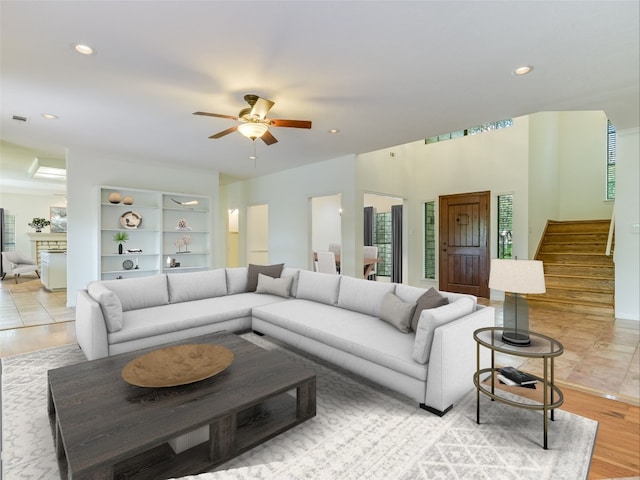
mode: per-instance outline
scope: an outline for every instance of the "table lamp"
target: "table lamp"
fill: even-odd
[[[505,343],[517,346],[530,346],[529,329],[529,318],[528,305],[525,298],[521,297],[520,294],[532,294],[545,293],[545,286],[543,262],[534,260],[522,260],[514,259],[492,259],[489,280],[489,288],[505,291],[503,334],[502,339]],[[514,295],[507,295],[508,291]]]

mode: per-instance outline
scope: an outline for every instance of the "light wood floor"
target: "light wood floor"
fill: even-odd
[[[576,314],[567,314],[539,309],[530,311],[530,330],[557,338],[564,345],[565,353],[556,360],[556,378],[565,396],[564,410],[599,421],[599,427],[589,476],[589,480],[616,478],[640,478],[640,323]],[[0,357],[76,342],[74,321],[74,310],[60,305],[60,298],[66,298],[66,293],[49,294],[43,289],[39,280],[23,277],[16,287],[13,278],[0,282]],[[541,364],[531,361],[518,367],[539,374]],[[496,307],[497,320],[502,321],[502,302],[480,301]],[[10,312],[15,326],[3,327],[6,312]],[[24,326],[34,321],[36,311],[41,326]],[[18,325],[14,315],[16,310],[24,324]],[[50,311],[47,318],[43,312]]]

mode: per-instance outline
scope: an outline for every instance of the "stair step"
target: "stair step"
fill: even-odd
[[[605,254],[606,248],[606,244],[581,242],[583,243],[545,243],[540,250],[540,253],[575,253],[598,254]]]
[[[584,303],[585,302],[597,304],[613,305],[614,297],[614,293],[586,289],[577,289],[565,288],[554,286],[548,286],[546,289],[546,293],[542,294],[528,295],[527,298],[541,298],[550,300],[551,299],[567,301],[574,301],[580,303]]]
[[[606,246],[608,239],[608,232],[596,233],[569,232],[555,233],[547,232],[544,238],[544,243],[599,243]]]
[[[545,309],[562,312],[569,312],[587,314],[613,316],[614,314],[614,309],[613,305],[608,305],[585,303],[569,302],[561,300],[549,299],[536,299],[528,298],[528,303],[531,308],[536,308]]]
[[[547,225],[546,233],[570,233],[570,232],[608,233],[610,228],[610,220],[596,220],[594,221],[573,221],[563,222],[549,221]]]
[[[551,263],[544,263],[544,270],[545,274],[554,275],[580,276],[601,277],[614,279],[614,265],[592,265],[561,263],[557,264]]]
[[[542,261],[546,264],[578,264],[594,266],[613,266],[613,256],[607,256],[603,254],[597,254],[576,253],[568,252],[548,252],[546,253],[539,253],[537,259]]]
[[[613,278],[608,278],[588,276],[567,275],[553,274],[545,274],[545,281],[547,288],[552,287],[584,289],[602,292],[613,293],[615,285],[615,282]]]

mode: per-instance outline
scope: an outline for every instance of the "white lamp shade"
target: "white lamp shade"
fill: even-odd
[[[489,288],[507,292],[520,293],[528,293],[532,294],[545,293],[546,289],[545,285],[543,263],[542,261],[532,260],[492,259],[489,281]]]
[[[266,124],[262,123],[246,122],[248,123],[243,123],[238,126],[238,131],[243,135],[253,140],[260,137],[268,130],[268,126]]]

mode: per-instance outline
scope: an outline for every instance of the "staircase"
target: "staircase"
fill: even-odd
[[[528,304],[533,307],[588,314],[614,316],[614,270],[613,255],[605,255],[611,220],[573,221],[560,222],[548,221],[535,259],[543,261],[545,274],[546,293],[538,295],[527,295]]]

